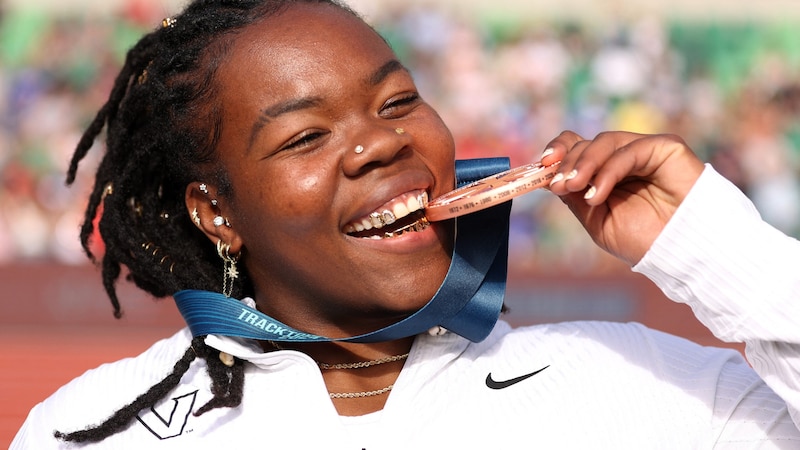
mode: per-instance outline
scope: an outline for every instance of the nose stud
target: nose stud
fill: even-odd
[[[399,135],[401,135],[405,133],[405,130],[403,128],[399,128],[399,127],[395,129],[395,132]]]
[[[354,150],[356,154],[360,154],[364,151],[364,147],[361,145],[357,145]]]

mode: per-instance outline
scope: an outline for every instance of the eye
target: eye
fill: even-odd
[[[326,132],[319,131],[307,130],[294,137],[279,149],[279,151],[286,150],[303,149],[312,146],[326,135]]]
[[[380,116],[386,118],[394,118],[402,116],[412,111],[420,102],[420,97],[418,93],[412,92],[413,93],[408,93],[398,97],[394,97],[385,103],[379,112]]]

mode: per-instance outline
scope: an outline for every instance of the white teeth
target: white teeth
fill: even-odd
[[[405,203],[399,202],[398,204],[394,206],[394,216],[397,217],[404,217],[411,213],[411,212]]]
[[[428,196],[426,192],[422,192],[416,196],[409,197],[406,202],[406,206],[410,212],[412,212],[423,209],[427,206],[428,200]]]
[[[428,201],[428,194],[424,191],[417,191],[417,194],[409,193],[397,198],[392,202],[386,204],[387,208],[380,211],[375,211],[364,217],[345,226],[344,232],[350,234],[367,230],[376,229],[380,229],[387,225],[391,225],[399,219],[407,216],[412,213],[425,208]],[[393,232],[395,233],[384,233],[389,237],[393,237],[401,233]]]
[[[363,229],[359,231],[369,230],[373,228],[373,225],[369,217],[367,217],[360,222],[360,226]],[[358,227],[359,223],[355,226]]]
[[[419,200],[419,196],[415,197],[411,197],[407,199],[406,204],[407,207],[409,211],[415,211],[421,209],[420,203]]]

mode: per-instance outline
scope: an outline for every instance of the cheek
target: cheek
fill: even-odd
[[[318,191],[321,184],[319,177],[315,176],[309,176],[301,179],[298,184],[298,189],[302,192],[306,193],[311,194]]]
[[[325,205],[330,205],[330,195],[326,191],[325,179],[317,171],[281,171],[273,177],[273,182],[269,183],[262,196],[268,206],[270,223],[281,229],[288,229],[298,232],[305,229],[309,229],[320,224]]]
[[[452,159],[454,155],[455,147],[454,139],[450,130],[435,110],[426,104],[426,109],[421,115],[417,125],[421,131],[429,141],[438,145],[442,152],[443,158],[448,156]]]
[[[427,157],[436,169],[441,179],[445,185],[441,187],[444,191],[448,191],[454,187],[454,172],[455,146],[454,140],[449,130],[435,114],[430,122],[438,125],[432,129],[426,137],[431,142],[436,144],[431,147],[437,149],[432,153],[428,154]]]

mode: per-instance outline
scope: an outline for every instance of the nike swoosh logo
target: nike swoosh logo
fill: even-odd
[[[491,371],[487,376],[485,382],[487,387],[497,390],[503,389],[511,386],[527,379],[541,372],[550,366],[549,365],[530,373],[517,377],[504,381],[495,381],[492,377]]]

